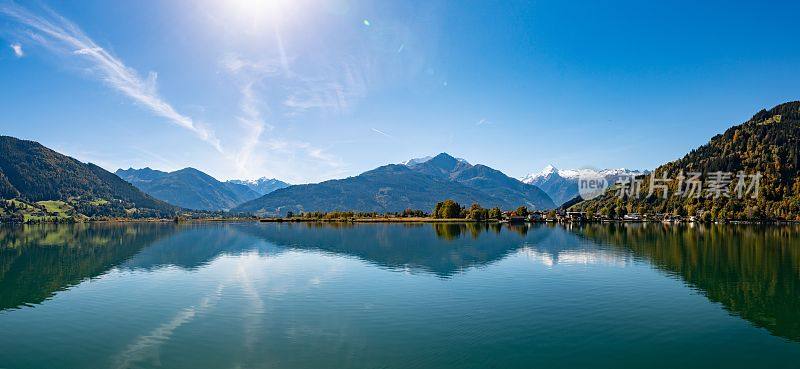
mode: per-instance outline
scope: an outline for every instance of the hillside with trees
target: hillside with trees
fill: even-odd
[[[0,198],[6,200],[15,199],[19,202],[3,201],[3,214],[9,214],[11,209],[21,206],[48,201],[59,201],[78,213],[88,216],[167,217],[175,213],[178,208],[149,196],[115,175],[91,163],[83,163],[73,158],[63,155],[32,141],[22,140],[7,136],[0,136]]]
[[[659,167],[649,176],[640,177],[641,193],[637,196],[630,195],[630,190],[620,194],[621,184],[613,185],[600,197],[574,205],[572,209],[610,217],[618,217],[628,213],[654,214],[658,213],[700,217],[706,220],[800,220],[800,130],[800,102],[796,101],[779,105],[769,110],[761,110],[745,123],[735,126],[712,138],[709,143],[693,150],[682,158]],[[703,179],[702,188],[689,194],[687,187],[688,179],[695,175]],[[665,199],[659,186],[666,186],[668,194]],[[651,183],[655,191],[650,193]],[[662,178],[673,179],[666,182]]]

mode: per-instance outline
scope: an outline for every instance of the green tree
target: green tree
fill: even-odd
[[[434,209],[432,213],[432,217],[435,218],[441,218],[441,211],[443,204],[443,202],[437,202]]]
[[[496,207],[495,207],[488,211],[488,217],[489,219],[493,219],[500,220],[502,217],[502,212],[500,208]]]
[[[441,203],[441,206],[438,206],[437,214],[438,214],[437,218],[444,219],[448,219],[459,218],[461,214],[461,206],[456,202],[450,199],[448,199]]]
[[[520,206],[515,210],[515,214],[518,216],[520,216],[524,217],[528,216],[529,212],[526,206]]]
[[[482,208],[479,204],[475,203],[470,208],[467,212],[466,218],[478,221],[483,221],[489,219],[489,210]]]

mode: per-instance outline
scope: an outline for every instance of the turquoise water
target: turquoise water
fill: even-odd
[[[798,367],[800,363],[800,229],[793,227],[622,225],[593,225],[571,228],[547,225],[523,227],[426,224],[225,224],[109,224],[0,227],[0,368],[545,368],[594,367],[702,368]]]

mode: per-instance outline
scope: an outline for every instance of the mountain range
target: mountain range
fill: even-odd
[[[284,188],[290,186],[290,184],[277,179],[271,178],[262,177],[255,180],[230,180],[226,182],[236,184],[243,185],[256,192],[261,196],[272,192],[278,189]]]
[[[145,194],[132,185],[113,174],[91,163],[83,163],[73,158],[60,154],[33,141],[22,140],[7,136],[0,136],[0,199],[18,199],[33,203],[41,201],[59,201],[61,206],[70,211],[76,209],[86,215],[130,216],[171,216],[178,208]]]
[[[462,159],[455,158],[445,153],[429,158],[415,159],[402,164],[386,165],[346,179],[331,180],[316,184],[296,185],[281,189],[236,207],[234,211],[262,214],[285,214],[289,212],[347,210],[369,212],[395,212],[409,209],[432,210],[437,202],[447,199],[452,199],[464,205],[478,203],[485,207],[499,207],[507,210],[524,204],[533,209],[548,209],[556,206],[549,196],[537,187],[507,176],[501,172],[481,164],[473,165]]]
[[[257,198],[260,194],[246,185],[232,182],[222,182],[203,172],[194,168],[186,168],[171,172],[166,172],[148,168],[136,169],[130,168],[126,170],[118,169],[115,174],[151,196],[167,202],[187,209],[216,211],[227,210],[247,201]]]
[[[534,209],[551,209],[560,204],[577,210],[618,216],[626,212],[701,215],[709,219],[800,219],[800,102],[794,101],[761,111],[742,124],[732,127],[682,158],[658,167],[653,172],[659,177],[677,178],[680,173],[701,172],[704,178],[714,172],[761,174],[759,192],[747,197],[678,197],[630,196],[622,198],[615,196],[614,188],[597,198],[578,203],[576,183],[580,176],[604,176],[612,185],[618,177],[648,173],[623,169],[601,170],[559,170],[552,166],[539,173],[517,180],[485,165],[475,165],[444,153],[431,157],[413,159],[401,164],[385,165],[353,177],[312,184],[288,186],[269,192],[272,188],[286,186],[283,182],[268,179],[222,182],[196,169],[187,168],[173,172],[164,172],[148,168],[119,170],[116,175],[90,163],[84,163],[56,152],[35,142],[0,135],[0,199],[17,201],[0,201],[0,218],[18,217],[20,209],[25,210],[24,219],[56,219],[66,219],[72,215],[142,217],[172,217],[183,208],[203,210],[231,210],[235,212],[267,215],[284,214],[288,212],[343,210],[369,212],[396,212],[408,209],[431,211],[439,200],[452,199],[466,206],[476,202],[485,207],[515,208],[523,204]],[[645,190],[649,187],[649,176],[640,176]],[[678,192],[677,184],[673,181],[668,187],[672,193]],[[729,181],[729,190],[736,184]]]
[[[590,169],[574,169],[560,170],[551,165],[547,165],[542,171],[530,174],[521,179],[522,182],[534,185],[540,188],[552,198],[555,204],[559,206],[578,196],[578,179],[582,177],[585,178],[597,178],[602,177],[606,179],[607,183],[614,184],[619,178],[626,177],[635,176],[647,173],[647,171],[633,170],[623,168],[615,169],[604,169],[600,170]]]

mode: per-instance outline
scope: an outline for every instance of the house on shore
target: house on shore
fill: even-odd
[[[623,217],[623,221],[630,222],[639,222],[643,221],[643,218],[641,214],[637,213],[628,213],[630,214],[625,214]]]
[[[586,212],[578,211],[567,211],[565,215],[565,220],[571,222],[581,222],[585,220],[586,220]]]

